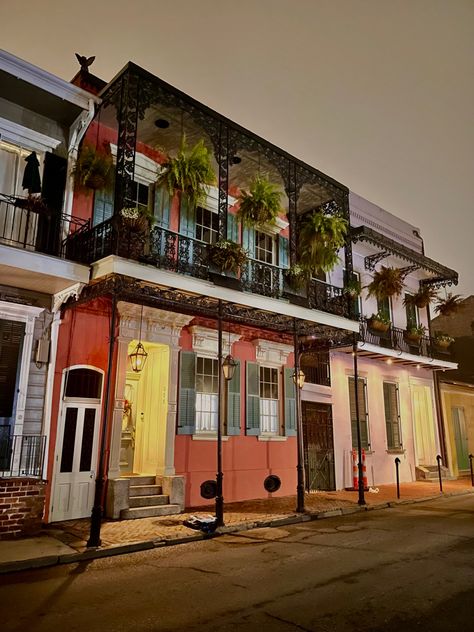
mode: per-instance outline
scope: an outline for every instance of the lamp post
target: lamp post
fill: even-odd
[[[366,505],[364,491],[363,474],[362,451],[360,424],[359,397],[358,388],[358,355],[357,336],[354,332],[353,339],[353,354],[354,378],[356,419],[358,458],[358,505]]]
[[[218,308],[218,365],[219,369],[218,374],[218,412],[217,435],[217,463],[216,486],[215,508],[216,520],[216,526],[224,526],[223,474],[222,467],[222,415],[223,387],[224,385],[222,377],[225,380],[226,390],[229,382],[233,378],[237,364],[230,352],[223,360],[222,323],[222,301],[219,299]]]
[[[302,417],[301,410],[301,390],[304,384],[305,377],[303,372],[300,367],[299,343],[298,339],[296,319],[293,320],[294,329],[294,373],[293,378],[295,383],[296,397],[296,427],[297,449],[297,504],[296,511],[299,513],[304,513],[305,509],[304,474],[303,464],[304,460],[303,439]]]

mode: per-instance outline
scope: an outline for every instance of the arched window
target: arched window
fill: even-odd
[[[102,373],[96,370],[87,368],[76,368],[68,370],[66,376],[65,397],[69,398],[80,399],[86,398],[89,399],[101,399],[102,379]]]

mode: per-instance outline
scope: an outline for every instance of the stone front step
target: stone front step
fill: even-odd
[[[155,485],[156,483],[156,477],[154,476],[130,476],[125,478],[129,478],[131,487],[145,485]]]
[[[130,486],[130,497],[143,496],[162,495],[162,487],[159,485],[138,485],[136,486]]]
[[[149,496],[129,496],[129,504],[130,508],[150,506],[166,505],[169,504],[169,496],[165,495],[153,495]]]
[[[146,507],[138,507],[122,510],[120,514],[120,519],[134,519],[150,517],[155,517],[178,514],[180,513],[180,509],[179,505],[173,504],[167,504],[165,505],[158,505]]]

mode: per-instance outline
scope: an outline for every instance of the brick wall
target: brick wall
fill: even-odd
[[[46,482],[31,478],[0,479],[0,539],[4,539],[32,535],[38,532],[41,527],[43,514]]]

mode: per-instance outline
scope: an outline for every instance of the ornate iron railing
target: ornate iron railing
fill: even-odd
[[[64,256],[63,247],[63,235],[70,231],[88,230],[90,221],[68,215],[54,213],[36,198],[31,199],[0,194],[0,243],[22,249],[58,256]]]
[[[301,354],[300,364],[305,376],[305,382],[318,385],[331,386],[331,381],[330,368],[329,353],[326,351],[309,351]]]
[[[441,359],[449,361],[452,357],[449,348],[444,348],[439,346],[434,338],[427,336],[421,336],[417,339],[409,337],[406,330],[398,328],[392,326],[385,332],[378,331],[371,328],[369,323],[369,319],[362,319],[360,326],[360,341],[379,346],[385,348],[400,351],[406,353],[430,358]]]
[[[106,256],[113,254],[152,265],[164,270],[193,276],[197,278],[216,281],[216,276],[209,254],[209,244],[188,236],[183,235],[156,225],[147,234],[134,232],[112,218],[89,229],[81,229],[70,235],[65,240],[64,249],[66,257],[89,264]],[[243,267],[241,273],[232,279],[241,290],[277,299],[287,298],[284,279],[286,269],[250,258]],[[302,301],[305,306],[349,318],[349,301],[342,288],[331,285],[313,278],[308,286]]]
[[[34,435],[10,436],[6,434],[0,436],[0,477],[42,477],[46,443],[46,436]]]

